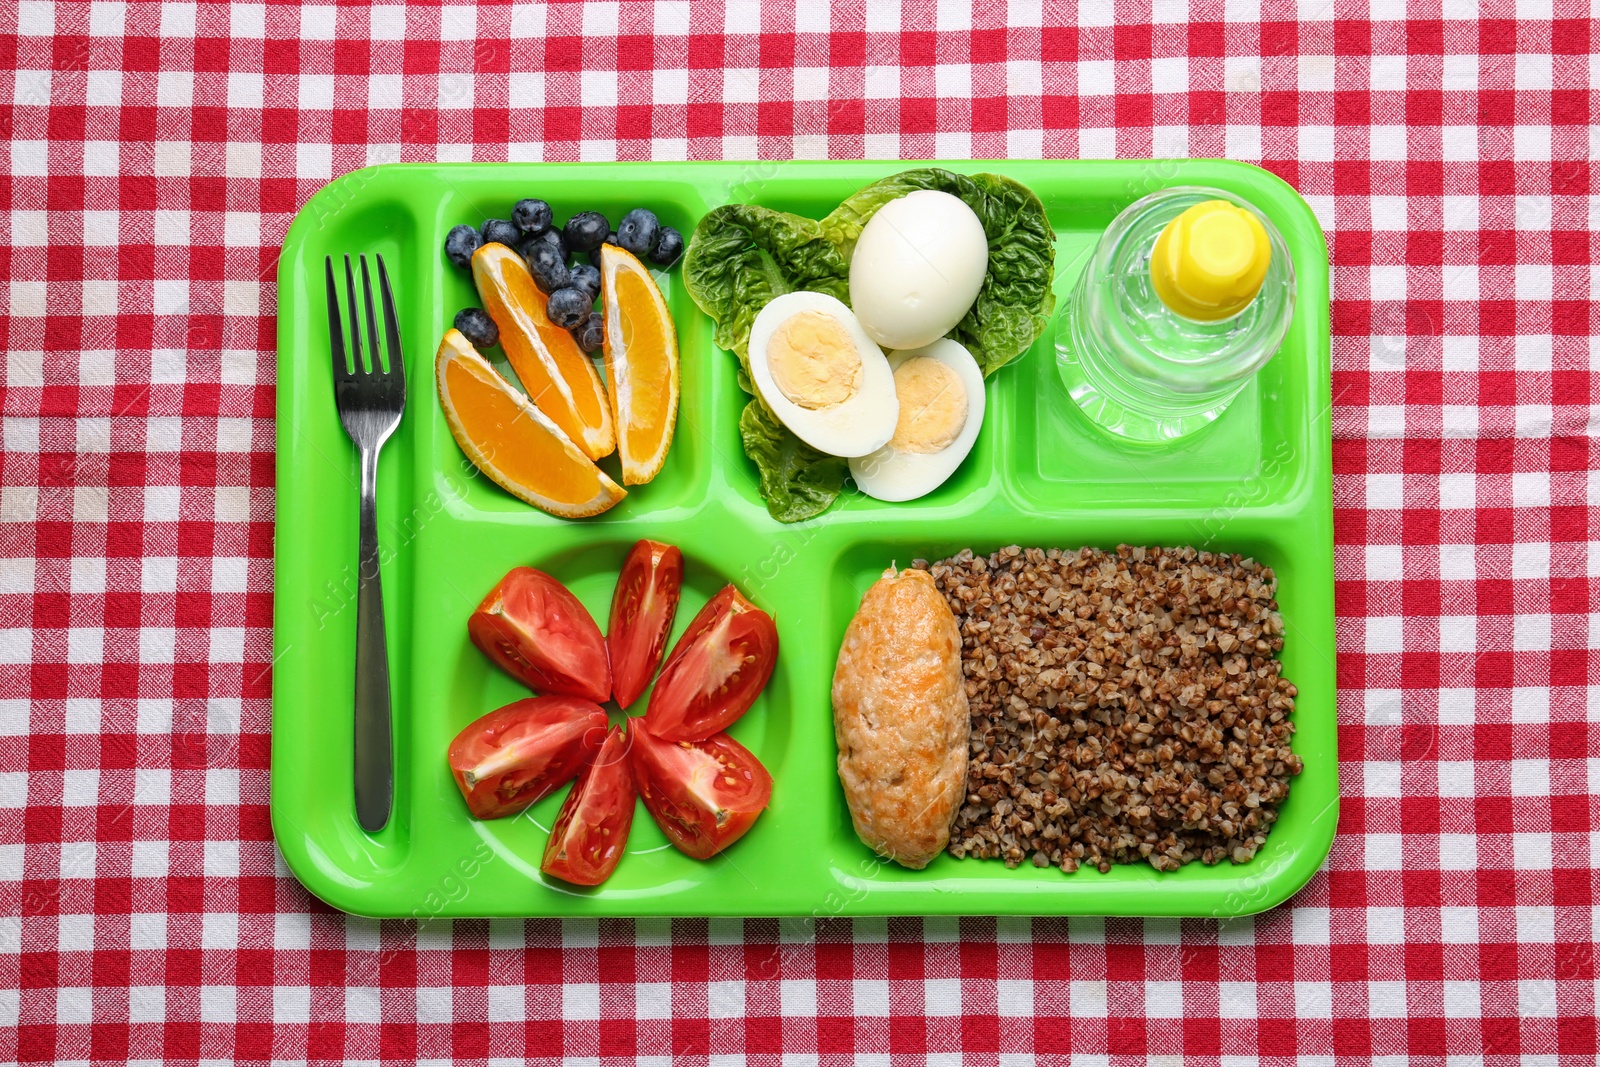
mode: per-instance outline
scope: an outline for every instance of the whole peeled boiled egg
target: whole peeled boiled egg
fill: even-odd
[[[773,298],[760,310],[752,326],[749,347],[750,372],[758,393],[781,423],[813,449],[838,457],[864,456],[883,447],[894,434],[899,411],[892,370],[881,349],[869,337],[848,307],[836,298],[816,292],[796,291]]]
[[[886,501],[905,501],[927,495],[948,479],[972,450],[985,413],[985,392],[982,371],[964,345],[944,338],[914,350],[894,352],[889,358],[899,405],[896,428],[889,442],[871,455],[850,459],[849,466],[857,486],[870,497]]]
[[[982,224],[970,207],[955,195],[935,190],[918,190],[885,203],[864,226],[852,254],[849,276],[850,301],[867,335],[887,349],[918,349],[944,336],[965,316],[977,297],[987,271],[988,243]]]

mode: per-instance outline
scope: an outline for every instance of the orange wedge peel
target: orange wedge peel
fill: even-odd
[[[591,461],[614,452],[616,441],[611,405],[593,362],[583,353],[569,331],[551,322],[546,313],[547,295],[540,290],[519,254],[505,245],[490,242],[477,249],[472,258],[473,275],[482,304],[499,329],[501,348],[531,399]]]
[[[679,360],[675,328],[662,293],[647,268],[634,255],[615,245],[603,245],[599,253],[604,307],[604,356],[624,485],[646,484],[660,471],[673,438],[679,398]]]
[[[490,479],[517,498],[562,518],[580,518],[602,513],[620,501],[627,493],[587,457],[554,421],[496,371],[457,329],[447,330],[436,355],[435,373],[441,406],[452,435],[471,462]]]

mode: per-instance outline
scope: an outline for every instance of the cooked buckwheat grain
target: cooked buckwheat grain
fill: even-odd
[[[1189,863],[1247,862],[1262,844],[1303,762],[1290,750],[1295,687],[1281,676],[1282,627],[1272,570],[1238,555],[1123,545],[1111,554],[1087,547],[1076,553],[1009,546],[984,559],[966,550],[946,560],[913,564],[930,571],[960,624],[972,728],[967,802],[957,814],[948,850],[953,854],[1074,870],[1084,862],[1106,872],[1111,864],[1147,861],[1159,871]]]

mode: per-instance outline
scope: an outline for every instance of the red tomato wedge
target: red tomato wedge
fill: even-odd
[[[773,778],[755,756],[725,733],[695,742],[672,742],[653,737],[636,718],[631,724],[633,739],[630,756],[639,794],[658,825],[676,848],[697,859],[708,859],[743,836],[770,802]]]
[[[698,741],[724,730],[749,709],[771,676],[777,659],[778,635],[772,617],[752,604],[730,583],[702,608],[674,647],[651,693],[645,718],[646,725],[656,737],[670,741]]]
[[[614,700],[624,709],[631,705],[648,685],[660,663],[675,618],[683,579],[683,557],[679,548],[650,540],[636,542],[623,564],[611,606],[606,642],[609,655]]]
[[[459,733],[449,747],[448,760],[457,783],[473,815],[480,819],[498,818],[522,811],[577,775],[600,751],[608,724],[605,712],[591,701],[563,696],[549,696],[520,700],[481,717]]]
[[[560,811],[541,862],[542,872],[576,885],[594,886],[602,883],[613,873],[624,851],[635,809],[636,790],[628,752],[630,740],[619,727],[613,727],[593,761],[582,771]]]
[[[469,634],[474,644],[509,674],[539,693],[579,697],[600,704],[610,696],[610,673],[604,640],[592,617],[572,593],[556,579],[531,567],[516,567],[499,582],[468,619]]]

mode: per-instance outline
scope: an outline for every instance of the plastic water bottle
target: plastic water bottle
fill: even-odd
[[[1178,186],[1146,196],[1119,214],[1104,233],[1060,315],[1056,335],[1058,370],[1073,400],[1098,428],[1128,441],[1158,443],[1184,437],[1213,422],[1280,347],[1293,315],[1295,287],[1292,263],[1283,238],[1271,222],[1238,197],[1216,189]]]

